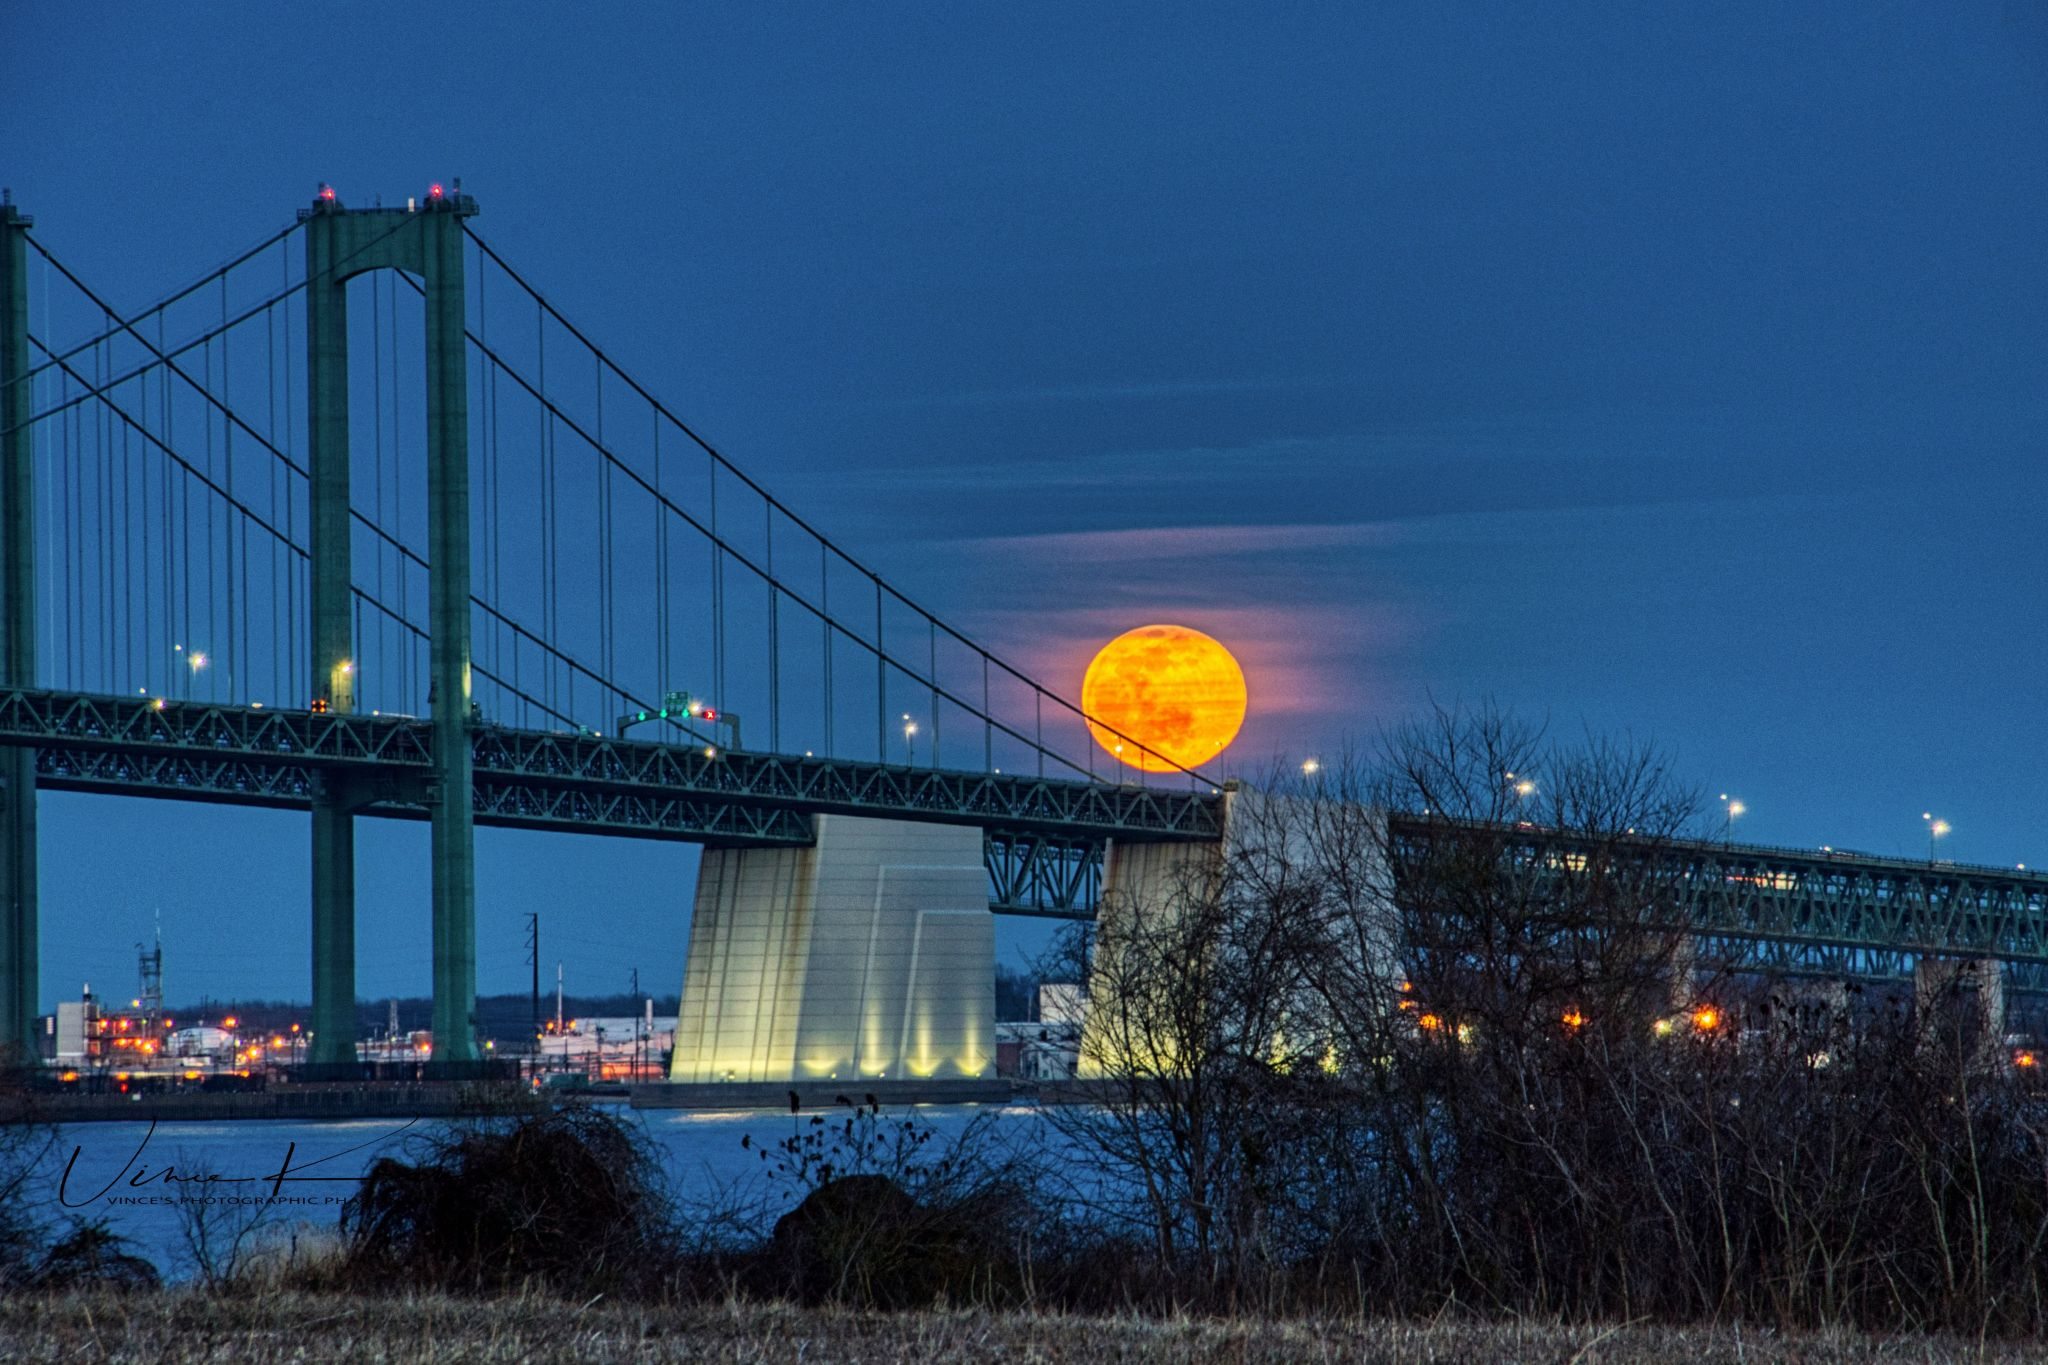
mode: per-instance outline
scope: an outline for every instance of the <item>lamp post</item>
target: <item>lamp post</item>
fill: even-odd
[[[1952,827],[1948,821],[1933,816],[1931,812],[1923,812],[1923,821],[1927,823],[1929,838],[1929,860],[1932,865],[1936,860],[1936,848],[1937,840],[1951,832]]]
[[[188,650],[181,644],[174,644],[173,653],[183,665],[186,684],[184,691],[184,698],[189,701],[195,699],[197,682],[199,673],[209,666],[210,660],[205,652],[196,648]]]
[[[1732,842],[1732,827],[1734,819],[1746,812],[1746,806],[1741,800],[1732,798],[1726,793],[1721,793],[1720,799],[1724,806],[1724,843]]]
[[[905,765],[910,767],[913,763],[913,753],[914,737],[919,727],[907,712],[902,716],[905,751]]]

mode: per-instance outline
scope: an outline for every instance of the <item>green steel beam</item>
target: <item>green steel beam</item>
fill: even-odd
[[[312,486],[313,676],[317,695],[335,715],[354,711],[355,667],[350,631],[352,587],[349,558],[346,281],[380,268],[406,271],[424,281],[427,385],[429,623],[433,745],[428,748],[433,969],[433,1028],[439,1062],[474,1061],[475,934],[473,789],[470,744],[470,574],[463,220],[475,212],[473,198],[437,194],[408,209],[349,210],[325,188],[307,212],[309,410]],[[316,784],[313,804],[315,1037],[353,1038],[354,999],[353,812],[364,803],[345,774],[329,774]],[[315,1061],[353,1060],[336,1054]],[[336,1027],[346,1011],[348,1030]]]
[[[321,198],[305,221],[309,496],[310,671],[315,697],[337,715],[353,711],[352,585],[347,294],[342,262],[357,246],[335,201]],[[353,1063],[356,1023],[354,811],[345,773],[315,784],[311,804],[311,913],[312,1063]]]
[[[32,446],[26,234],[33,222],[8,202],[0,205],[0,433],[0,560],[0,687],[33,687],[35,682],[34,568]],[[0,758],[0,1065],[34,1058],[34,1025],[39,1003],[36,795],[36,754],[32,748],[9,748]]]
[[[478,724],[468,733],[477,790],[569,791],[648,798],[713,798],[743,807],[931,821],[1035,834],[1071,841],[1113,838],[1126,843],[1214,841],[1220,834],[1221,802],[1216,794],[723,750],[714,757],[694,747]],[[234,785],[214,786],[216,772],[263,773],[270,769],[338,768],[425,783],[434,742],[432,724],[408,717],[318,714],[297,710],[28,689],[0,690],[0,745],[23,745],[63,755],[65,764],[113,753],[164,788],[233,803],[243,799]]]

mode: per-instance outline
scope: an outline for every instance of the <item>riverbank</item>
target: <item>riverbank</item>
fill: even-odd
[[[0,1093],[0,1124],[257,1120],[337,1120],[480,1117],[540,1112],[559,1102],[624,1101],[639,1110],[790,1111],[792,1094],[804,1111],[839,1108],[841,1096],[858,1103],[871,1096],[885,1107],[1006,1103],[1019,1089],[1008,1079],[949,1081],[870,1081],[858,1083],[689,1083],[607,1084],[585,1090],[536,1090],[524,1083],[407,1081],[304,1084],[280,1083],[261,1090],[221,1093],[188,1090],[124,1094]]]
[[[530,1297],[502,1299],[431,1296],[373,1299],[329,1295],[166,1291],[125,1296],[48,1297],[18,1293],[0,1300],[0,1357],[15,1360],[283,1362],[317,1357],[410,1362],[682,1360],[710,1362],[889,1362],[910,1360],[1198,1362],[1215,1360],[1267,1365],[1310,1359],[1437,1365],[1475,1361],[1621,1363],[1681,1360],[1716,1365],[1784,1358],[1817,1365],[1956,1359],[2007,1362],[2038,1359],[2038,1348],[1917,1335],[1877,1337],[1846,1333],[1778,1333],[1753,1327],[1566,1326],[1527,1322],[1278,1321],[1255,1318],[1184,1320],[969,1311],[879,1314],[744,1304],[654,1308]]]
[[[295,1120],[299,1121],[470,1117],[538,1112],[549,1104],[523,1084],[464,1082],[370,1082],[302,1085],[282,1084],[255,1091],[215,1093],[193,1090],[117,1094],[15,1093],[0,1095],[0,1124],[70,1124],[104,1122],[208,1122],[228,1120]]]

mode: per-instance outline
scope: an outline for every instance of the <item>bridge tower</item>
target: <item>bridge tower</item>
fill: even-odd
[[[423,796],[431,814],[433,1038],[436,1063],[474,1061],[475,933],[471,708],[471,649],[467,371],[463,220],[477,212],[473,198],[436,188],[417,208],[350,210],[326,188],[302,216],[306,222],[312,670],[317,702],[338,713],[355,709],[355,647],[351,637],[352,597],[346,281],[374,269],[394,269],[421,277],[425,291],[430,657],[433,757]],[[354,1062],[355,994],[354,817],[375,796],[358,782],[330,778],[314,793],[312,819],[312,915],[313,1063]]]
[[[35,687],[34,542],[30,365],[28,335],[27,232],[33,222],[8,202],[0,205],[0,567],[0,687]],[[39,988],[37,871],[36,754],[32,748],[9,746],[0,752],[0,1063],[33,1061]]]

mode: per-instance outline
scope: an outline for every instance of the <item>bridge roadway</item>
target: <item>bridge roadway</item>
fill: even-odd
[[[1700,840],[1671,840],[1641,845],[1641,856],[1661,863],[1658,879],[1675,890],[1675,913],[1663,927],[1697,934],[1703,957],[1755,969],[1805,975],[1870,979],[1911,979],[1915,960],[1923,956],[1974,957],[2005,962],[2009,990],[2048,991],[2048,874],[2020,869],[1887,857],[1825,849],[1792,849]],[[1530,826],[1492,831],[1506,856],[1540,866],[1595,854],[1595,842],[1566,832]],[[1446,828],[1444,820],[1398,816],[1392,832],[1397,839],[1423,839]]]
[[[1205,841],[1219,838],[1223,813],[1220,794],[788,756],[518,729],[481,722],[471,731],[478,824],[690,841],[730,847],[806,846],[813,841],[810,816],[822,812],[941,822],[984,829],[993,912],[1083,919],[1093,914],[1107,842]],[[0,745],[34,746],[39,788],[309,810],[316,791],[344,789],[361,814],[426,819],[433,726],[423,719],[22,689],[0,689]]]
[[[966,825],[983,829],[994,912],[1091,919],[1097,904],[1106,844],[1211,841],[1221,834],[1220,794],[722,750],[480,724],[472,730],[477,821],[487,825],[679,840],[733,847],[808,846],[811,814],[841,813]],[[2016,987],[2048,987],[2048,873],[1702,840],[1644,845],[1644,855],[1671,862],[1683,907],[1670,926],[1698,934],[1712,954],[1764,968],[1867,978],[1906,978],[1919,955],[1972,956],[2014,963]],[[0,689],[0,744],[34,747],[39,787],[307,810],[322,785],[344,789],[363,814],[426,819],[432,724],[419,719],[21,689]],[[1507,847],[1517,858],[1569,858],[1593,847],[1568,833],[1532,827],[1511,831]],[[1396,816],[1396,838],[1426,837],[1440,822]]]

